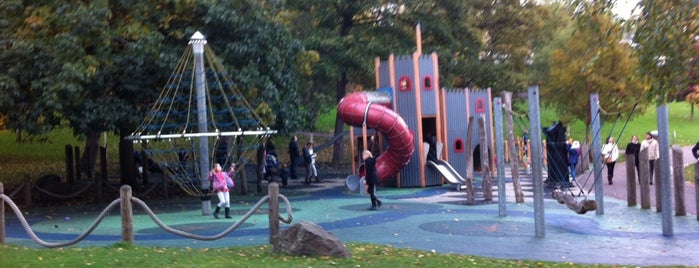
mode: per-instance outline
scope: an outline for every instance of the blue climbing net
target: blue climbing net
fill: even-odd
[[[231,163],[235,163],[238,168],[253,159],[250,154],[271,135],[277,132],[269,129],[241,93],[210,48],[205,45],[202,59],[204,68],[198,68],[193,46],[190,42],[155,103],[134,132],[126,138],[140,144],[147,157],[157,165],[156,169],[169,178],[191,196],[200,196],[208,195],[208,191],[201,191],[209,187],[206,178],[208,171],[216,162],[227,170]],[[196,83],[202,81],[205,94],[201,94],[201,84]],[[202,163],[209,163],[209,167],[202,168]],[[203,156],[209,161],[201,161]]]

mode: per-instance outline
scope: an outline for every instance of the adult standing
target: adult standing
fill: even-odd
[[[580,145],[579,141],[573,141],[573,142],[567,145],[568,152],[569,166],[571,177],[574,182],[576,179],[576,169],[580,154]]]
[[[659,146],[657,140],[656,141],[651,132],[647,132],[645,140],[641,142],[641,150],[645,148],[647,149],[648,156],[649,162],[649,172],[650,170],[649,179],[650,185],[653,185],[654,169],[656,161],[660,157],[659,152]]]
[[[639,159],[640,145],[641,147],[638,137],[639,136],[633,135],[630,142],[626,145],[625,152],[626,155],[634,155],[635,163],[635,167],[638,175],[640,173],[639,166]],[[640,175],[636,177],[638,177],[640,182]]]
[[[276,151],[276,147],[273,142],[271,138],[268,138],[265,145],[265,148],[268,155],[272,155],[276,158],[278,158],[277,152]]]
[[[291,139],[288,146],[290,161],[289,166],[290,178],[296,180],[294,179],[298,179],[296,171],[296,167],[298,166],[300,157],[299,153],[298,140],[297,136],[293,135]]]
[[[260,193],[262,192],[262,180],[264,179],[265,169],[265,165],[266,151],[264,143],[263,144],[260,140],[256,154],[256,162],[257,166],[256,170],[257,180],[257,192]]]
[[[313,176],[317,176],[317,173],[313,174],[315,154],[313,150],[313,143],[311,142],[307,142],[305,147],[303,149],[303,154],[305,167],[306,171],[305,181],[306,185],[311,183],[311,179]]]
[[[383,204],[378,198],[376,194],[376,185],[378,182],[378,177],[376,167],[376,161],[372,154],[369,150],[365,150],[362,155],[362,159],[364,160],[365,178],[365,182],[367,186],[367,191],[370,196],[371,202],[371,206],[368,210],[375,210]]]
[[[607,138],[607,143],[603,145],[602,150],[602,154],[604,158],[605,163],[607,167],[608,183],[609,185],[613,185],[613,176],[615,164],[618,158],[619,152],[617,145],[614,142],[614,138],[611,136]]]
[[[213,214],[214,218],[218,219],[219,217],[218,213],[223,205],[225,208],[225,218],[231,218],[230,213],[230,203],[229,186],[232,188],[234,184],[230,176],[235,174],[235,164],[231,164],[231,169],[229,173],[223,172],[221,165],[217,163],[214,167],[209,174],[208,178],[212,185],[213,190],[216,194],[219,200],[219,202]]]
[[[427,158],[428,161],[432,161],[436,163],[439,160],[437,155],[436,146],[437,142],[436,141],[436,137],[434,133],[429,133],[426,142],[428,143],[429,147]]]

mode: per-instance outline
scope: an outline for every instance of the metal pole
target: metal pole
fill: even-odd
[[[528,90],[529,116],[530,120],[530,138],[531,149],[530,153],[531,157],[532,177],[533,182],[534,198],[535,230],[535,234],[537,238],[543,238],[545,235],[544,198],[543,183],[543,173],[542,145],[540,116],[539,95],[539,90],[538,86],[530,86]]]
[[[5,237],[6,233],[5,224],[5,203],[4,199],[0,199],[0,244],[5,244]],[[4,187],[3,183],[0,182],[0,194],[4,194]]]
[[[659,176],[661,188],[662,212],[662,227],[664,236],[673,236],[673,222],[672,215],[673,211],[672,196],[672,189],[670,155],[669,124],[667,104],[658,106],[657,111],[658,135],[658,142],[660,153],[660,157],[657,161],[659,170]]]
[[[496,161],[498,189],[498,198],[499,216],[503,217],[506,216],[506,194],[504,172],[505,174],[505,160],[503,127],[503,116],[502,99],[499,97],[494,97],[494,109],[493,109],[495,128]]]
[[[195,68],[194,72],[197,103],[197,107],[198,133],[204,133],[209,132],[207,128],[207,114],[206,97],[205,82],[206,80],[204,68],[204,47],[207,42],[205,38],[200,32],[196,32],[191,38],[189,44],[191,44],[194,52],[194,60]],[[211,205],[209,191],[208,173],[210,168],[209,157],[209,146],[208,137],[198,137],[199,143],[199,157],[200,183],[202,191],[202,215],[211,215]]]
[[[602,178],[602,174],[603,165],[602,167],[601,144],[601,123],[600,125],[601,116],[599,113],[599,94],[590,94],[590,115],[593,119],[591,123],[591,131],[593,139],[591,145],[593,160],[594,183],[595,195],[595,200],[598,205],[596,212],[597,215],[604,215],[603,189]]]

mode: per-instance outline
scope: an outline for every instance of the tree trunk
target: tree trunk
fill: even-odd
[[[515,198],[516,203],[524,203],[524,196],[520,182],[519,177],[519,163],[518,154],[516,148],[514,134],[512,106],[511,104],[512,96],[512,92],[502,92],[503,101],[503,105],[505,105],[507,112],[505,117],[506,121],[507,143],[510,156],[511,173]]]
[[[124,137],[120,137],[119,147],[120,173],[120,183],[123,185],[129,185],[133,188],[137,186],[137,181],[138,171],[135,162],[133,154],[134,154],[134,149],[133,142],[129,140],[125,140]],[[129,133],[124,131],[119,132],[122,133]]]
[[[89,133],[87,139],[86,138],[85,151],[81,157],[80,166],[80,171],[85,173],[89,179],[93,178],[93,173],[99,150],[99,143],[100,133],[94,131]]]
[[[348,81],[346,73],[343,73],[342,77],[337,81],[336,88],[336,104],[346,95],[346,88]],[[332,164],[338,164],[342,162],[344,149],[343,148],[343,139],[338,139],[333,146],[333,151]],[[334,133],[335,136],[342,134],[344,127],[344,122],[337,115],[335,124]]]
[[[23,130],[19,129],[15,131],[16,135],[16,141],[18,142],[22,142],[23,140],[22,131]]]

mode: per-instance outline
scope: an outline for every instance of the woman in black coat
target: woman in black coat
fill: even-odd
[[[378,177],[376,167],[376,161],[371,152],[367,150],[365,150],[362,155],[364,161],[365,175],[365,182],[367,186],[367,192],[369,193],[371,200],[371,206],[368,210],[375,210],[383,204],[377,197],[375,188],[378,181]]]
[[[634,162],[637,172],[637,174],[640,174],[639,165],[639,154],[641,145],[640,144],[638,137],[634,134],[630,143],[628,143],[625,149],[625,154],[627,155],[632,154],[634,155],[635,163]],[[639,181],[640,183],[640,179],[639,177]]]

